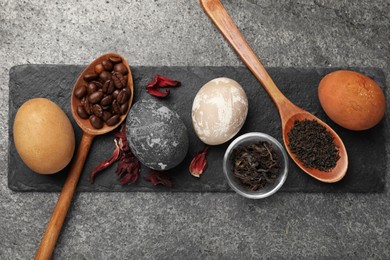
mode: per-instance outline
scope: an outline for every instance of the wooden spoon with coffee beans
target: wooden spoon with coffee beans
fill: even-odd
[[[94,60],[81,74],[77,80],[72,91],[71,104],[72,115],[77,123],[83,131],[83,134],[77,152],[73,159],[72,165],[41,242],[34,259],[50,259],[53,252],[74,193],[86,159],[93,140],[95,136],[105,134],[117,128],[125,119],[130,109],[134,94],[133,80],[129,65],[123,57],[115,53],[107,53]]]

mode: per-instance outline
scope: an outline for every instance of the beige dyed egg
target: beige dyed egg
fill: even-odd
[[[58,105],[46,98],[33,98],[24,103],[18,110],[16,114],[13,126],[14,142],[17,151],[24,163],[32,170],[41,174],[53,174],[63,169],[71,161],[75,147],[75,138],[73,128],[67,116],[64,112]]]
[[[200,140],[209,145],[218,145],[226,142],[238,133],[242,127],[246,119],[248,111],[248,100],[245,92],[239,83],[229,78],[222,77],[214,79],[205,84],[198,92],[194,99],[192,109],[192,122],[195,131]]]

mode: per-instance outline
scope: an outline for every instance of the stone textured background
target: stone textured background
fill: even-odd
[[[237,259],[264,258],[289,259],[390,259],[390,194],[388,187],[382,194],[329,194],[279,193],[265,200],[256,201],[244,199],[232,193],[77,193],[57,245],[53,258],[64,259]],[[61,64],[87,64],[102,53],[113,51],[122,53],[132,65],[241,65],[241,62],[201,9],[197,0],[115,1],[111,0],[99,1],[37,1],[1,0],[0,5],[0,248],[0,259],[31,259],[34,255],[58,197],[58,193],[13,193],[7,186],[8,120],[8,90],[9,70],[13,65],[30,63]],[[312,67],[335,66],[374,66],[384,69],[389,86],[390,0],[366,0],[353,3],[349,1],[286,1],[254,0],[242,1],[224,0],[224,4],[265,66],[291,66]]]

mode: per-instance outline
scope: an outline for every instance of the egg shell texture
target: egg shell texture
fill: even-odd
[[[168,170],[178,165],[185,157],[187,153],[189,144],[187,129],[177,113],[166,106],[155,100],[151,99],[147,100],[141,100],[133,105],[127,118],[127,134],[131,150],[141,163],[150,168],[157,170]]]
[[[67,116],[59,106],[50,100],[43,98],[35,98],[27,101],[20,107],[15,117],[13,129],[15,146],[20,156],[26,165],[32,170],[38,173],[45,174],[50,174],[55,173],[65,168],[72,158],[75,146],[75,138],[72,126]]]
[[[192,120],[194,129],[198,137],[205,143],[211,145],[218,145],[224,143],[237,134],[245,122],[248,111],[248,100],[245,92],[238,82],[228,78],[223,77],[214,79],[205,84],[198,92],[194,99],[192,109]]]
[[[322,107],[327,115],[336,123],[345,128],[352,130],[365,130],[373,127],[383,118],[386,107],[386,100],[383,92],[374,80],[362,74],[353,71],[343,70],[339,70],[328,74],[320,81],[318,89],[318,96]]]

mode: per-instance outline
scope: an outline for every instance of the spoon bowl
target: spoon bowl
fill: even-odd
[[[134,89],[132,76],[129,64],[124,58],[118,54],[114,53],[108,53],[101,56],[96,59],[88,66],[84,70],[80,75],[77,80],[74,86],[71,97],[71,109],[73,117],[78,125],[82,129],[84,133],[87,133],[94,136],[104,134],[109,132],[113,130],[117,127],[123,122],[127,115],[130,109],[134,94]],[[95,73],[95,66],[113,56],[122,58],[122,62],[128,70],[128,77],[126,86],[130,91],[129,105],[126,113],[120,117],[120,121],[115,125],[111,126],[105,125],[100,129],[95,129],[91,124],[89,120],[80,118],[77,113],[77,106],[80,105],[80,101],[74,94],[75,90],[85,84],[85,80],[82,78],[87,74],[91,74]]]
[[[277,87],[264,67],[260,62],[256,55],[248,44],[219,0],[199,0],[204,10],[236,52],[253,74],[263,86],[274,102],[280,114],[282,125],[283,138],[286,149],[293,160],[302,170],[319,181],[330,183],[339,181],[345,176],[348,166],[348,156],[344,145],[341,139],[334,130],[322,121],[310,113],[298,107],[288,100]],[[335,145],[338,146],[340,158],[334,168],[327,172],[321,171],[317,169],[305,167],[301,161],[290,150],[289,145],[288,134],[294,124],[294,120],[305,120],[303,119],[315,120],[326,128],[329,133],[333,136]]]
[[[341,139],[334,130],[321,120],[310,113],[303,110],[302,111],[293,115],[287,120],[282,124],[283,139],[286,149],[288,153],[294,162],[305,172],[314,178],[320,181],[329,183],[333,183],[338,181],[342,179],[346,173],[348,162],[348,158],[345,147]],[[334,140],[334,144],[338,147],[340,159],[338,161],[335,167],[326,172],[313,168],[309,168],[304,165],[296,156],[290,149],[288,134],[291,130],[294,125],[294,121],[301,121],[303,120],[315,120],[326,128],[329,133],[333,136]]]
[[[71,99],[71,108],[73,117],[83,132],[83,134],[77,151],[73,159],[71,168],[68,174],[62,190],[55,207],[34,259],[51,259],[52,254],[53,252],[66,216],[86,159],[93,140],[95,136],[107,133],[113,130],[124,121],[130,109],[134,94],[132,75],[129,65],[123,57],[115,53],[107,53],[94,60],[81,74],[78,78],[73,88]],[[81,102],[75,97],[74,93],[76,89],[85,83],[84,79],[84,75],[88,74],[95,73],[95,66],[105,60],[113,56],[120,57],[128,72],[126,86],[130,91],[128,107],[127,111],[120,118],[119,122],[112,126],[105,125],[100,129],[95,129],[91,124],[88,119],[81,119],[77,113],[77,107]]]

